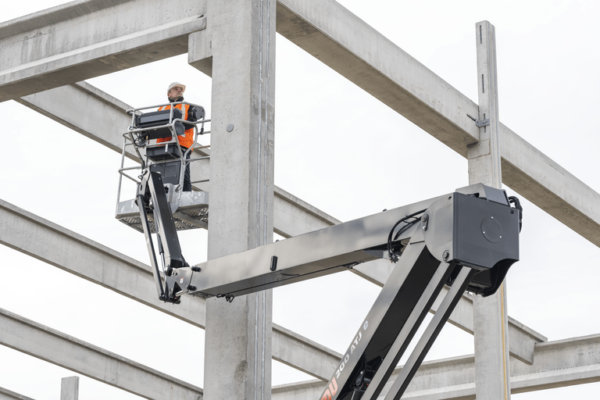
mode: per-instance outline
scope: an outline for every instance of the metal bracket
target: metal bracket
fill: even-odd
[[[483,119],[485,120],[480,120],[476,121],[476,125],[480,128],[482,127],[489,126],[490,124],[490,119]]]

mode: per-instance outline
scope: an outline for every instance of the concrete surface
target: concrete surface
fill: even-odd
[[[79,400],[79,376],[74,376],[72,377],[66,377],[61,380],[61,396],[60,400]]]
[[[278,0],[277,29],[279,33],[411,121],[461,155],[467,157],[467,145],[478,142],[478,126],[466,115],[477,116],[479,106],[465,96],[363,21],[334,0],[307,1],[301,0]],[[503,175],[503,182],[555,218],[594,244],[600,246],[600,206],[600,195],[501,123],[499,127]]]
[[[481,183],[501,190],[502,186],[501,152],[499,136],[499,118],[498,87],[495,27],[486,20],[475,24],[475,37],[477,56],[477,73],[479,109],[477,114],[480,121],[489,120],[489,126],[479,127],[479,141],[468,146],[467,156],[469,184]],[[496,293],[487,297],[475,296],[473,304],[476,397],[481,400],[494,400],[501,399],[508,400],[511,396],[510,386],[509,331],[508,325],[506,279]]]
[[[164,400],[202,400],[202,389],[122,357],[50,328],[21,317],[13,313],[0,309],[0,344],[70,370],[132,393],[147,399]]]
[[[530,366],[511,359],[511,390],[514,394],[600,381],[600,335],[588,336],[544,343],[536,346],[535,364]],[[430,400],[452,399],[457,400],[475,400],[475,370],[474,355],[424,362],[415,376],[403,398],[407,399]],[[323,389],[324,381],[309,381],[293,384],[273,387],[273,400],[294,400],[318,398]],[[395,370],[382,394],[384,396],[402,367]]]
[[[177,307],[166,305],[157,299],[150,267],[46,220],[6,202],[0,200],[0,243],[94,283],[198,327],[204,329],[206,322],[205,300],[185,296]],[[285,364],[301,370],[317,378],[327,380],[334,367],[327,368],[338,363],[341,355],[273,323],[273,358]],[[38,246],[44,242],[47,246]]]
[[[3,56],[0,60],[0,102],[136,66],[187,52],[188,37],[190,33],[204,29],[206,25],[205,10],[205,1],[185,0],[145,0],[142,6],[139,1],[88,0],[70,3],[0,24],[0,46],[3,50]]]
[[[477,115],[478,106],[374,29],[333,0],[310,2],[298,0],[279,0],[277,7],[277,28],[278,32],[404,116],[463,156],[467,155],[467,146],[478,141],[478,129],[468,115]],[[97,71],[84,62],[77,68],[79,60],[68,60],[68,53],[55,52],[78,49],[58,49],[48,46],[72,70],[61,69],[51,73],[42,68],[27,67],[15,61],[23,52],[26,62],[40,63],[42,59],[30,60],[19,39],[25,39],[26,46],[37,48],[54,36],[40,34],[43,27],[57,35],[56,28],[63,26],[74,16],[77,23],[93,14],[101,22],[104,15],[123,10],[124,14],[130,13],[128,2],[114,6],[115,1],[90,0],[79,2],[86,7],[62,6],[18,19],[0,25],[0,43],[6,47],[8,56],[0,68],[0,101],[56,87],[138,64],[122,62],[115,58],[103,59],[101,53],[95,56],[109,65]],[[523,196],[596,245],[600,245],[600,209],[594,205],[600,203],[600,195],[528,143],[507,127],[500,123],[503,181]],[[119,37],[141,31],[123,32],[108,28],[100,29],[99,38],[107,43]],[[188,34],[180,37],[177,47],[180,54],[187,51]],[[146,43],[164,43],[164,37],[143,36]],[[82,32],[83,42],[73,40],[77,45],[102,46],[89,40]],[[177,32],[198,32],[203,25],[184,28]],[[191,12],[203,13],[203,2],[189,1],[199,8]],[[156,15],[152,12],[153,24],[135,27],[140,29],[157,26]],[[139,57],[148,57],[143,43],[137,43],[142,53]],[[94,53],[90,52],[83,58],[94,64]],[[15,82],[20,82],[21,89],[13,88]],[[145,0],[150,5],[157,0]]]
[[[275,47],[275,0],[208,0],[208,27],[215,45],[212,49],[213,58],[210,193],[211,197],[208,242],[208,260],[213,259],[273,242],[274,166]],[[208,299],[206,303],[205,370],[205,396],[207,400],[238,399],[271,399],[272,291],[267,290],[243,296],[229,304],[221,299]]]
[[[33,400],[33,399],[19,394],[3,388],[0,388],[0,400]]]

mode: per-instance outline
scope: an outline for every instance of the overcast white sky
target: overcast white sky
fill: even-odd
[[[474,23],[487,19],[496,26],[501,121],[592,188],[600,192],[599,166],[600,132],[595,117],[600,104],[599,3],[592,1],[371,1],[345,0],[340,2],[467,96],[477,101]],[[467,184],[467,161],[282,37],[277,37],[277,62],[275,182],[279,186],[333,216],[345,221],[448,192]],[[120,155],[15,102],[0,103],[0,118],[3,122],[0,198],[148,264],[143,236],[113,219]],[[204,332],[11,249],[0,246],[0,273],[4,282],[0,291],[0,307],[202,387]],[[525,200],[524,226],[521,238],[522,259],[508,274],[509,315],[553,340],[600,333],[599,303],[600,250]],[[274,322],[342,353],[379,292],[378,288],[348,272],[274,290]],[[89,80],[92,84],[134,107],[162,103],[166,86],[176,80],[188,84],[186,99],[206,106],[210,116],[211,80],[188,65],[186,55]],[[0,386],[39,400],[59,399],[61,378],[74,373],[4,347],[0,347]],[[430,360],[473,353],[473,336],[447,325],[428,356]],[[519,400],[579,398],[596,399],[600,384],[592,384],[513,396]],[[133,399],[138,397],[82,376],[80,387],[81,400]],[[65,2],[32,0],[25,2],[1,1],[0,23]],[[167,347],[156,353],[155,341],[171,335],[190,338],[190,354],[181,364],[168,363]],[[206,230],[182,234],[185,258],[194,263],[206,260]],[[284,384],[311,378],[274,361],[273,384]]]

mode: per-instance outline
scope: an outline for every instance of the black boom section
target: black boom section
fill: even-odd
[[[148,181],[154,205],[154,217],[157,224],[157,230],[164,253],[165,265],[167,269],[171,268],[176,269],[184,266],[184,262],[176,229],[170,207],[165,192],[163,181],[160,173],[149,171],[150,177]]]
[[[177,276],[176,270],[187,266],[183,257],[171,209],[167,199],[161,173],[154,171],[150,168],[145,170],[143,177],[138,189],[138,198],[137,202],[151,262],[159,299],[168,302],[178,303],[180,297],[176,295],[187,285],[175,283],[163,286],[149,223],[149,210],[151,209],[156,228],[159,253],[161,257],[163,272],[166,277]],[[184,271],[179,275],[186,276],[190,275],[191,271]]]
[[[360,327],[355,337],[359,339],[357,343],[352,342],[330,382],[334,383],[346,382],[336,394],[325,392],[323,397],[344,400],[357,399],[365,391],[391,349],[396,339],[404,327],[408,327],[407,338],[402,349],[396,354],[392,355],[392,364],[395,366],[448,278],[453,270],[446,264],[442,264],[432,256],[423,242],[409,245],[382,290],[373,307]],[[406,326],[413,311],[439,269],[443,269],[442,275],[438,276],[428,296],[426,303],[421,306],[415,320],[409,322],[411,326]]]

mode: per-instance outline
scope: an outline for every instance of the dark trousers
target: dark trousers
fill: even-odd
[[[184,175],[183,186],[183,191],[186,192],[191,192],[192,190],[191,178],[190,173],[190,164],[188,163],[185,169]],[[185,147],[181,146],[181,150],[185,153],[187,150]],[[186,159],[190,159],[191,153],[193,152],[189,152],[186,157]]]

